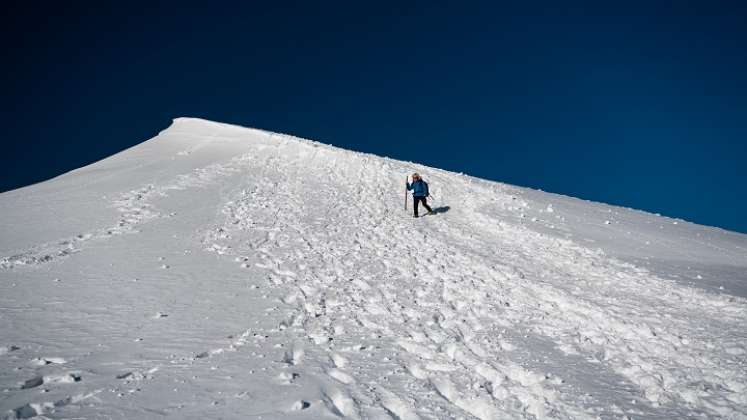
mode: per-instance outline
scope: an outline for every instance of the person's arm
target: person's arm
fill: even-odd
[[[406,182],[406,189],[408,190],[412,190],[413,187],[412,186],[409,182]]]
[[[429,191],[428,185],[427,182],[423,181],[424,187],[425,196],[428,197],[430,196]]]

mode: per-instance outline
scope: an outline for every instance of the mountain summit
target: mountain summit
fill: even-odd
[[[285,135],[196,119],[181,117],[154,139],[58,178],[0,195],[0,418],[173,418],[530,419],[747,417],[747,236],[641,212],[493,182],[419,165],[341,149]],[[418,171],[429,184],[434,215],[416,219],[404,208],[406,175]]]

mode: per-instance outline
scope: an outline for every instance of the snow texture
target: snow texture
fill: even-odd
[[[747,236],[637,211],[487,181],[411,163],[348,151],[290,136],[181,117],[155,138],[104,160],[48,181],[0,195],[0,418],[213,418],[490,419],[747,418]],[[435,215],[416,219],[401,208],[405,174],[422,173],[432,189]]]

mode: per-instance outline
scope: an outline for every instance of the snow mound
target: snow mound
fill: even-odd
[[[291,136],[190,118],[180,118],[155,138],[104,160],[46,182],[0,195],[0,341],[0,418],[28,418],[36,416],[144,418],[172,415],[181,418],[444,418],[517,419],[747,417],[747,335],[747,236],[637,211],[492,182],[424,166],[341,149]],[[417,170],[429,183],[436,215],[415,219],[403,207],[403,177]]]

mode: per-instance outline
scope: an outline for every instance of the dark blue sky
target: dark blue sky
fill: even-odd
[[[747,233],[747,14],[747,2],[681,1],[663,2],[525,2],[443,3],[309,4],[289,2],[205,2],[200,4],[79,6],[30,4],[7,6],[0,20],[4,45],[1,184],[2,191],[41,181],[107,156],[154,136],[177,116],[193,116],[288,133],[352,149],[412,161],[524,186],[651,211]]]

